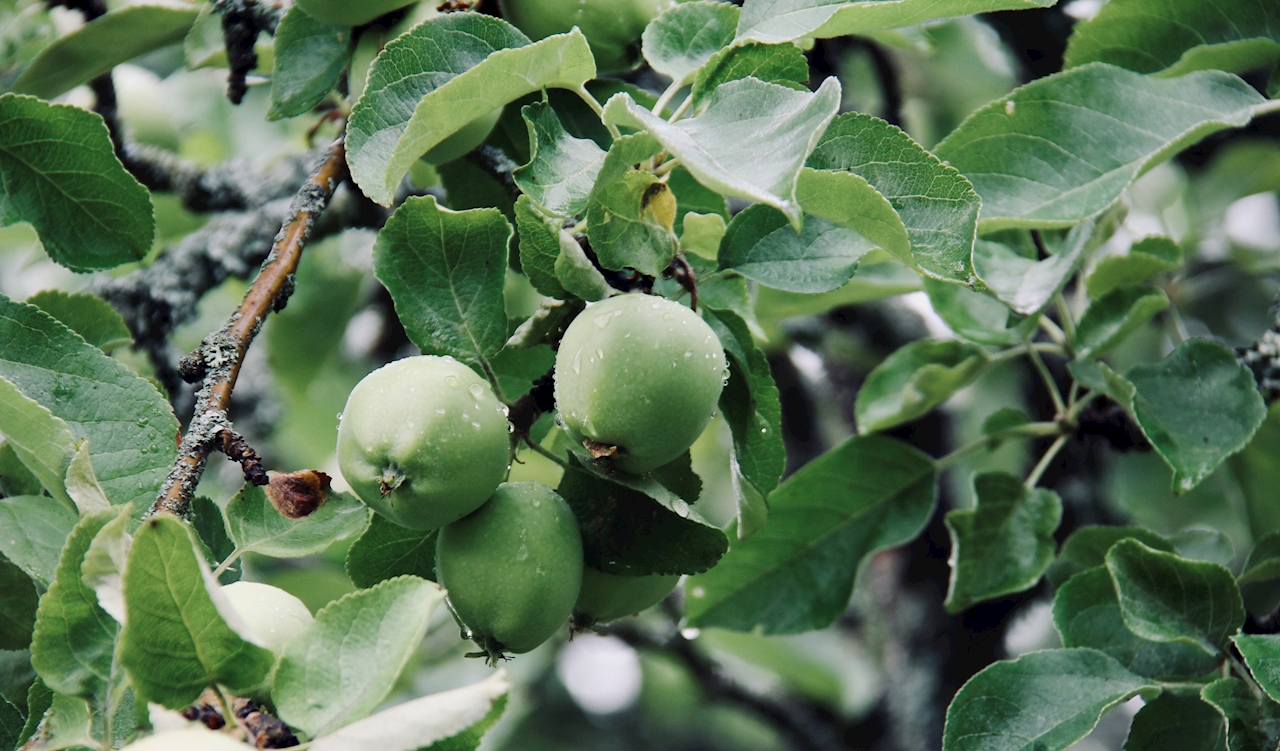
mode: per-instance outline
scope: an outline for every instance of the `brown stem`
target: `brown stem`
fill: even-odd
[[[698,296],[695,272],[682,253],[678,253],[664,273],[667,278],[672,278],[684,288],[690,295],[690,309],[697,312]]]
[[[203,383],[198,391],[194,416],[181,444],[175,464],[151,509],[152,514],[164,512],[185,515],[217,436],[230,427],[227,415],[232,393],[246,352],[270,311],[282,309],[292,291],[294,274],[313,224],[347,173],[344,141],[340,138],[332,146],[324,160],[300,190],[263,266],[237,309],[222,328],[205,339],[200,349],[205,368]]]

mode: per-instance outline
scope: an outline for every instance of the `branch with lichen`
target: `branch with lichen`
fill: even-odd
[[[260,271],[236,310],[220,330],[209,335],[187,361],[185,370],[202,375],[193,418],[182,440],[175,464],[151,509],[152,514],[167,512],[181,516],[186,514],[211,452],[219,446],[222,432],[232,430],[228,414],[232,392],[246,353],[270,312],[282,310],[292,292],[294,276],[304,247],[318,218],[347,174],[344,140],[339,139],[330,148],[325,158],[294,198],[287,216]]]

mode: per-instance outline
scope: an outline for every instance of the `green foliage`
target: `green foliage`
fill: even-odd
[[[299,7],[294,7],[287,12],[276,30],[275,59],[275,72],[272,78],[272,104],[267,119],[277,119],[297,116],[306,113],[327,96],[337,82],[350,58],[354,39],[353,30],[348,27],[330,25],[314,19]]]
[[[1223,345],[1203,339],[1192,339],[1182,344],[1161,362],[1132,369],[1125,376],[1135,389],[1134,414],[1142,430],[1173,471],[1174,491],[1187,491],[1199,484],[1228,456],[1244,448],[1265,418],[1266,410],[1251,375],[1238,364],[1233,354]]]
[[[1264,100],[1238,78],[1219,72],[1198,72],[1173,80],[1154,79],[1097,62],[1038,80],[977,111],[934,149],[938,156],[967,176],[982,199],[981,228],[1029,227],[1060,228],[1095,217],[1109,207],[1136,177],[1182,148],[1218,130],[1246,125]]]
[[[1280,185],[1280,154],[1262,121],[1280,84],[1276,3],[1217,0],[1114,0],[1071,29],[1061,73],[1043,37],[1060,12],[945,19],[1052,5],[1048,0],[530,0],[477,10],[320,0],[256,18],[256,64],[227,54],[223,33],[250,35],[232,6],[127,5],[75,28],[73,10],[0,1],[0,222],[1,268],[0,317],[0,751],[169,744],[158,709],[250,697],[317,751],[472,751],[503,713],[512,684],[504,672],[461,689],[420,697],[423,687],[457,682],[452,623],[432,616],[447,579],[452,616],[491,660],[548,644],[536,691],[489,741],[496,748],[617,746],[616,725],[558,711],[576,692],[559,634],[577,600],[574,632],[666,600],[613,634],[639,649],[642,682],[633,743],[733,751],[795,744],[745,721],[733,703],[770,706],[775,685],[820,733],[888,721],[880,746],[935,726],[929,697],[896,696],[925,633],[949,634],[944,687],[968,674],[941,727],[943,751],[1066,750],[1123,701],[1142,696],[1125,749],[1273,750],[1280,741],[1280,646],[1268,630],[1280,599],[1280,411],[1275,398],[1274,247],[1258,209]],[[236,427],[268,468],[331,467],[335,430],[354,421],[353,384],[412,350],[459,359],[466,409],[491,390],[486,451],[428,425],[405,392],[373,394],[370,421],[399,453],[380,473],[425,486],[412,460],[476,491],[455,522],[387,513],[404,498],[339,458],[335,490],[303,519],[277,512],[280,487],[239,486],[237,467],[206,473],[183,518],[148,512],[175,462],[206,462]],[[201,352],[244,352],[214,329],[265,252],[296,178],[282,176],[304,144],[344,137],[350,177],[318,218],[310,187],[293,204],[313,241],[242,370],[230,408],[191,420],[179,460],[179,422],[150,375],[187,411],[172,365],[212,330]],[[239,579],[268,581],[319,610],[313,623],[290,596],[294,624],[258,644]],[[986,665],[1028,631],[1042,647],[1057,638],[1030,610],[1043,575],[1061,646]],[[177,70],[231,65],[249,86],[239,110],[215,101],[216,76]],[[978,621],[1009,606],[1018,628],[975,637]],[[151,119],[161,120],[175,156],[154,150]],[[1002,598],[940,630],[931,619]],[[138,264],[91,281],[65,274]],[[777,724],[789,713],[763,711],[749,721]],[[440,385],[409,377],[408,395]],[[221,354],[204,369],[227,376]]]
[[[144,187],[120,165],[100,117],[75,107],[52,105],[31,97],[6,94],[0,97],[0,179],[6,188],[0,206],[0,226],[26,221],[35,227],[49,256],[77,272],[108,267],[142,259],[150,248],[155,227],[150,197]],[[63,169],[68,162],[77,165],[75,170]]]
[[[1037,750],[1062,751],[1086,735],[1106,711],[1146,689],[1154,688],[1150,682],[1130,672],[1107,655],[1092,649],[1065,649],[1031,653],[1016,660],[995,663],[975,676],[961,688],[948,709],[943,741],[945,751],[1025,749],[1027,738],[1034,738]]]
[[[225,621],[210,587],[216,587],[196,549],[195,535],[186,524],[171,517],[159,516],[145,522],[133,539],[123,580],[126,620],[120,636],[119,658],[135,691],[144,699],[178,710],[194,702],[205,689],[220,684],[235,692],[252,691],[265,681],[276,659],[271,652],[246,640]]]
[[[12,92],[52,99],[120,64],[183,39],[195,21],[199,12],[194,8],[156,3],[131,5],[114,10],[64,36],[42,50],[12,85]]]
[[[272,695],[281,718],[316,738],[366,717],[385,698],[426,632],[428,618],[445,595],[438,586],[413,576],[401,576],[344,597],[318,612],[311,627],[290,639],[274,675]]]
[[[1036,583],[1052,561],[1055,547],[1053,536],[1062,516],[1062,502],[1054,491],[1029,489],[1016,477],[1006,473],[993,472],[975,475],[973,482],[977,508],[948,512],[945,522],[952,539],[953,559],[951,581],[945,605],[950,612],[959,612],[978,602],[1026,590]]]
[[[1064,62],[1069,67],[1100,61],[1120,66],[1142,73],[1158,73],[1163,77],[1179,76],[1193,71],[1211,69],[1240,72],[1263,66],[1280,58],[1280,38],[1274,28],[1280,20],[1280,8],[1268,3],[1228,2],[1221,0],[1179,0],[1175,2],[1155,2],[1151,0],[1122,0],[1109,4],[1093,18],[1082,24],[1072,34]]]
[[[904,443],[876,436],[852,438],[805,467],[770,495],[770,522],[748,539],[738,541],[715,569],[688,580],[687,621],[698,626],[719,626],[742,630],[760,629],[765,633],[794,633],[827,626],[844,611],[851,593],[858,564],[874,551],[899,544],[916,536],[930,516],[935,500],[935,472],[932,462]]]
[[[503,304],[503,276],[507,255],[507,243],[513,230],[498,210],[484,209],[456,212],[439,207],[432,196],[407,200],[388,221],[375,246],[374,271],[391,293],[398,313],[411,339],[425,353],[452,356],[467,364],[479,364],[501,351],[507,337],[507,320]]]
[[[595,65],[585,38],[577,31],[532,43],[524,35],[501,19],[473,13],[443,15],[418,25],[406,35],[390,42],[375,62],[359,102],[353,108],[348,131],[348,154],[354,180],[374,201],[390,206],[396,186],[415,160],[468,123],[505,104],[544,87],[576,89],[595,76]]]

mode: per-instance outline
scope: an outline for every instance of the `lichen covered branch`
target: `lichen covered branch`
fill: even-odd
[[[231,429],[227,411],[244,356],[270,311],[282,309],[292,291],[294,275],[303,250],[318,216],[323,212],[338,185],[347,176],[344,143],[340,138],[331,148],[317,169],[294,198],[288,215],[263,266],[237,309],[222,328],[206,337],[198,351],[204,376],[196,398],[195,414],[182,441],[175,464],[151,509],[152,514],[163,512],[184,516],[204,470],[208,455],[216,446],[221,432]]]

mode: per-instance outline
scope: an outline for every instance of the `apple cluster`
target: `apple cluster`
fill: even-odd
[[[606,622],[644,609],[663,599],[675,587],[679,576],[615,576],[586,567],[577,519],[568,503],[549,486],[506,481],[513,446],[506,408],[474,370],[450,357],[426,355],[401,359],[371,373],[353,389],[341,418],[337,448],[340,470],[355,494],[374,511],[402,526],[424,531],[437,530],[436,574],[462,627],[490,658],[532,650],[555,633],[572,614],[579,625]],[[556,357],[554,389],[559,426],[581,450],[582,469],[641,475],[667,464],[687,451],[709,423],[724,383],[727,360],[713,329],[689,308],[657,296],[635,293],[618,295],[587,307],[566,329]]]

